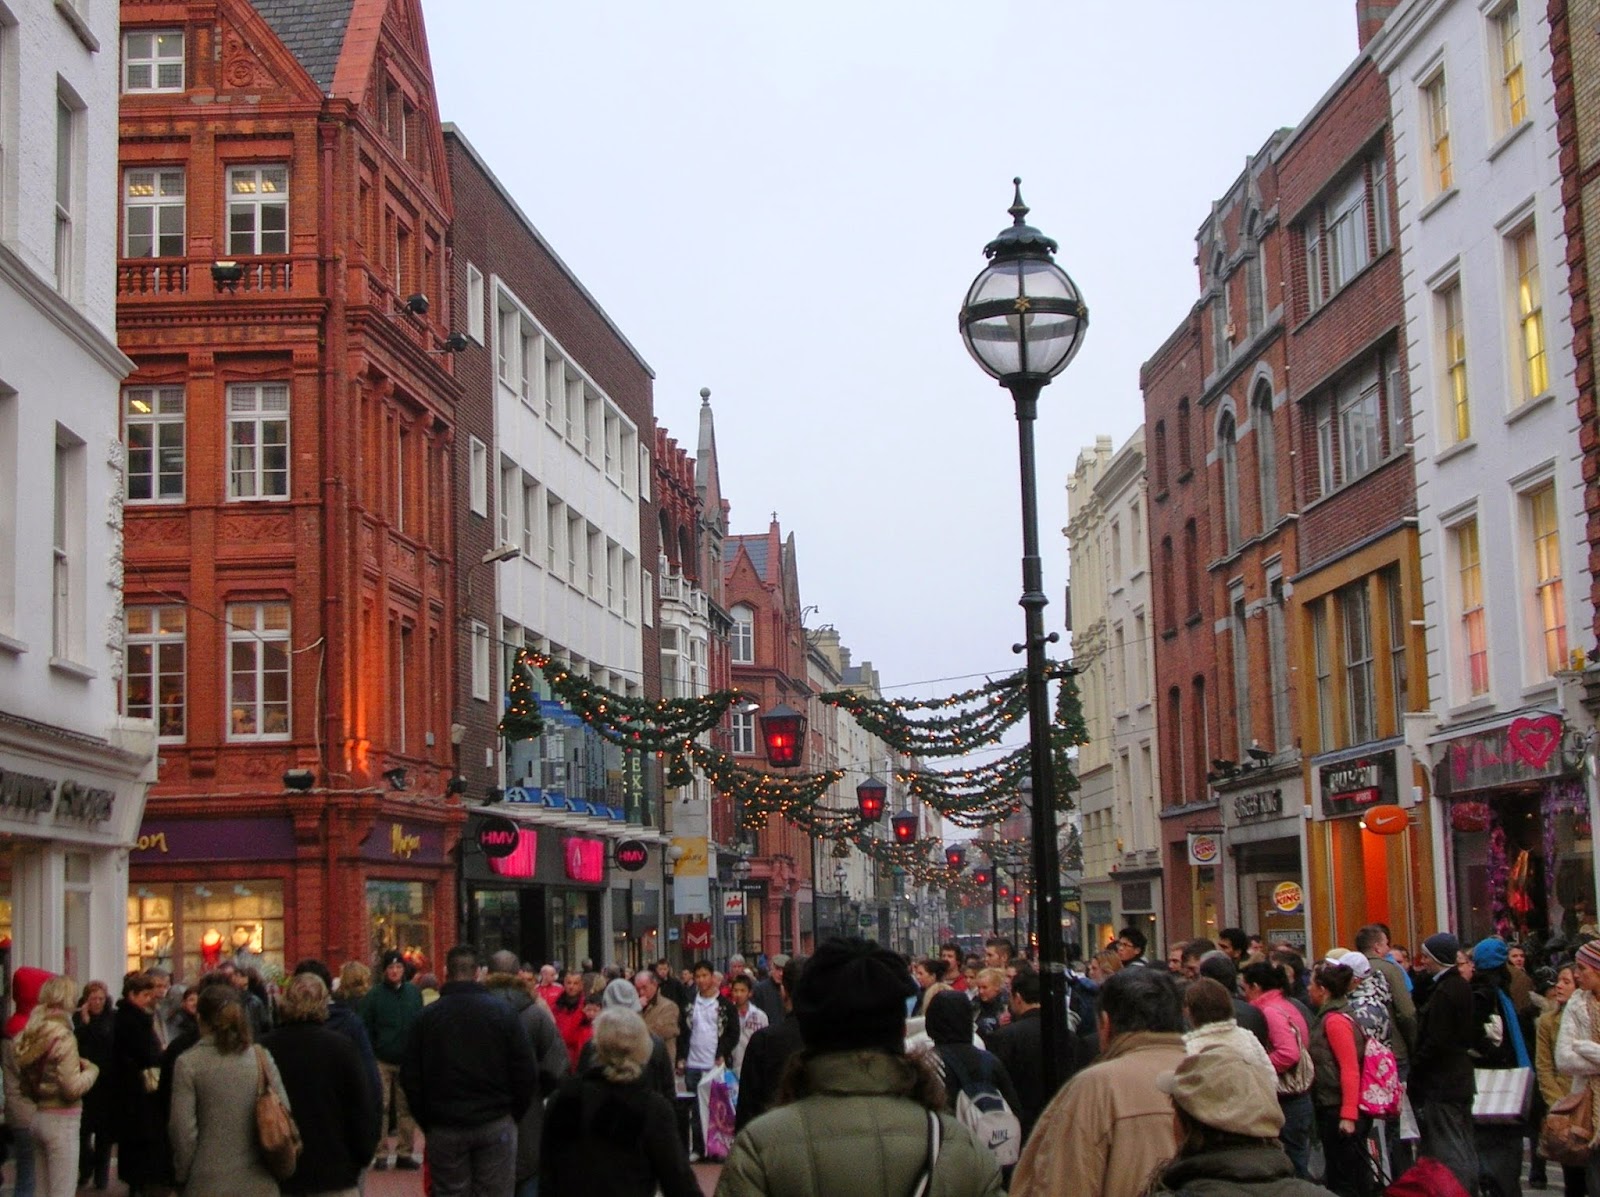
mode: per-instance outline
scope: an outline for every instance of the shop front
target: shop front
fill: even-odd
[[[467,937],[484,955],[503,949],[512,951],[526,962],[577,967],[586,959],[610,963],[604,933],[610,841],[602,837],[523,820],[508,799],[506,815],[479,810],[469,818],[463,838],[462,860]],[[515,835],[515,848],[502,854],[495,837],[505,837],[508,826]]]
[[[368,794],[311,794],[205,804],[193,799],[151,804],[130,854],[124,969],[162,967],[184,982],[227,960],[277,977],[301,958],[317,957],[334,969],[351,958],[374,965],[385,950],[398,949],[419,967],[436,969],[453,940],[456,908],[453,861],[461,814],[454,804],[399,802]]]
[[[1214,940],[1223,924],[1219,922],[1219,900],[1225,864],[1224,839],[1216,801],[1193,805],[1187,812],[1176,808],[1162,813],[1163,855],[1166,868],[1163,892],[1167,941],[1162,950],[1169,944],[1202,937]]]
[[[1425,810],[1415,805],[1410,751],[1398,738],[1311,758],[1310,767],[1316,790],[1315,823],[1307,832],[1309,862],[1311,941],[1318,953],[1337,944],[1350,948],[1360,927],[1370,923],[1388,924],[1394,944],[1413,946],[1431,932],[1431,870],[1428,866],[1428,830]]]
[[[28,730],[13,738],[8,727],[0,724],[0,954],[3,965],[41,967],[85,981],[100,978],[115,983],[122,971],[121,908],[127,892],[126,846],[133,841],[154,767],[146,753],[120,751],[84,738],[82,745],[36,742]]]
[[[1466,942],[1496,933],[1521,939],[1561,934],[1571,943],[1600,936],[1596,907],[1594,835],[1582,737],[1558,713],[1531,708],[1489,725],[1442,735],[1429,742],[1434,755],[1434,793],[1439,802],[1453,929]]]
[[[1224,916],[1226,923],[1261,935],[1266,945],[1286,945],[1303,954],[1309,943],[1305,900],[1306,882],[1302,864],[1303,784],[1296,765],[1294,773],[1272,776],[1258,769],[1238,787],[1221,794],[1225,841],[1230,864]]]

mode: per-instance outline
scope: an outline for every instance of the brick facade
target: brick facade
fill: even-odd
[[[128,385],[181,393],[185,461],[181,493],[127,507],[127,605],[183,610],[183,708],[165,703],[162,767],[145,825],[223,818],[293,821],[292,847],[276,860],[171,851],[180,834],[144,836],[131,861],[132,883],[158,905],[138,917],[159,924],[160,885],[189,886],[172,900],[214,917],[205,895],[231,883],[238,898],[258,897],[256,881],[281,887],[281,915],[266,914],[265,960],[367,958],[386,945],[437,956],[456,935],[455,893],[449,864],[462,815],[442,797],[450,773],[448,689],[430,684],[455,658],[454,550],[448,485],[459,386],[437,347],[447,332],[445,236],[453,213],[420,9],[414,0],[329,6],[313,39],[277,5],[228,0],[188,6],[125,0],[122,29],[183,31],[185,76],[181,91],[124,94],[120,111],[124,207],[148,199],[146,171],[182,172],[184,242],[117,262],[119,340],[138,366]],[[173,965],[192,973],[198,921],[182,929]],[[290,768],[311,770],[313,789],[290,794],[279,779]],[[373,879],[424,886],[369,901]],[[266,445],[286,414],[283,474]],[[287,232],[277,239],[272,207],[287,185]],[[238,282],[213,281],[213,262],[237,262]],[[395,767],[406,770],[405,792],[392,791],[382,776]],[[124,414],[139,418],[150,393],[138,392]],[[261,405],[261,423],[241,422],[241,410]],[[287,641],[276,640],[280,613],[287,612]]]

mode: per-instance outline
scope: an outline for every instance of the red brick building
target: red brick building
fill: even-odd
[[[803,625],[793,533],[785,538],[775,517],[765,534],[729,536],[723,548],[724,593],[732,623],[730,650],[732,683],[759,704],[758,712],[730,714],[731,753],[747,766],[765,768],[765,759],[759,718],[781,704],[805,712],[811,691],[807,681],[807,644]],[[725,847],[746,848],[752,866],[745,922],[745,953],[795,953],[802,943],[802,927],[809,932],[813,897],[812,842],[805,832],[779,817],[771,817],[759,832],[738,831],[737,840],[719,841]],[[808,735],[799,770],[815,769],[813,736]],[[726,854],[718,873],[731,874],[732,858]]]
[[[1160,804],[1165,925],[1174,940],[1213,934],[1218,928],[1218,871],[1221,866],[1220,814],[1206,779],[1218,746],[1214,624],[1215,595],[1206,575],[1207,548],[1212,542],[1212,509],[1206,498],[1204,413],[1199,409],[1208,361],[1202,343],[1203,311],[1198,303],[1141,369],[1140,382],[1144,397],[1149,500],[1148,533],[1155,590],[1154,659],[1161,785]]]
[[[1428,709],[1401,274],[1388,87],[1379,70],[1363,55],[1299,127],[1279,155],[1280,203],[1290,232],[1285,253],[1300,561],[1290,600],[1290,631],[1300,678],[1300,740],[1306,765],[1305,794],[1314,816],[1306,828],[1308,925],[1315,946],[1351,942],[1362,924],[1389,922],[1400,944],[1419,940],[1433,904],[1428,831],[1422,824],[1395,838],[1376,835],[1359,818],[1366,807],[1343,796],[1354,789],[1378,790],[1385,802],[1406,801],[1426,770],[1414,769],[1405,740],[1405,712]],[[1352,786],[1346,779],[1358,775],[1373,786]]]
[[[448,332],[446,236],[453,208],[418,0],[229,0],[190,4],[128,0],[122,5],[121,256],[117,271],[119,344],[138,366],[124,389],[123,428],[128,452],[125,577],[130,667],[124,680],[124,706],[156,712],[162,767],[130,865],[129,966],[162,964],[190,978],[220,953],[277,967],[303,956],[369,959],[391,946],[435,960],[457,934],[453,859],[462,813],[443,796],[452,771],[450,688],[435,684],[456,659],[451,472],[458,387],[440,347]]]
[[[1219,926],[1240,926],[1304,948],[1303,864],[1300,849],[1303,801],[1286,603],[1296,568],[1296,535],[1285,323],[1284,257],[1277,157],[1291,134],[1280,130],[1269,136],[1197,233],[1197,261],[1202,264],[1205,383],[1199,404],[1204,416],[1206,487],[1181,493],[1211,510],[1210,543],[1202,542],[1216,622],[1209,627],[1214,652],[1218,738],[1206,775],[1219,801],[1222,841]]]

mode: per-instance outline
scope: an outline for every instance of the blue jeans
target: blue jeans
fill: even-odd
[[[515,1188],[517,1126],[508,1114],[488,1123],[469,1127],[434,1126],[427,1134],[427,1156],[432,1176],[434,1197],[510,1197]]]
[[[35,1175],[33,1138],[30,1129],[20,1128],[13,1128],[12,1154],[15,1167],[14,1197],[35,1197]]]
[[[1294,1166],[1296,1178],[1310,1180],[1309,1164],[1311,1132],[1314,1120],[1314,1113],[1310,1093],[1280,1098],[1279,1102],[1284,1118],[1284,1123],[1279,1139]]]
[[[694,1100],[689,1103],[691,1132],[690,1145],[691,1154],[703,1156],[705,1152],[704,1133],[700,1122],[698,1096],[698,1085],[710,1069],[696,1069],[686,1067],[684,1074],[686,1092],[694,1096]]]

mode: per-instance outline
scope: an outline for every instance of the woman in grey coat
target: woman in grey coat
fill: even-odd
[[[230,987],[210,986],[201,995],[197,1012],[201,1034],[200,1042],[176,1060],[169,1126],[176,1176],[185,1197],[279,1197],[279,1186],[261,1159],[256,1136],[255,1108],[258,1080],[258,1049],[252,1049],[248,1017],[237,992]],[[288,1099],[271,1055],[260,1050],[272,1088],[287,1108]]]

